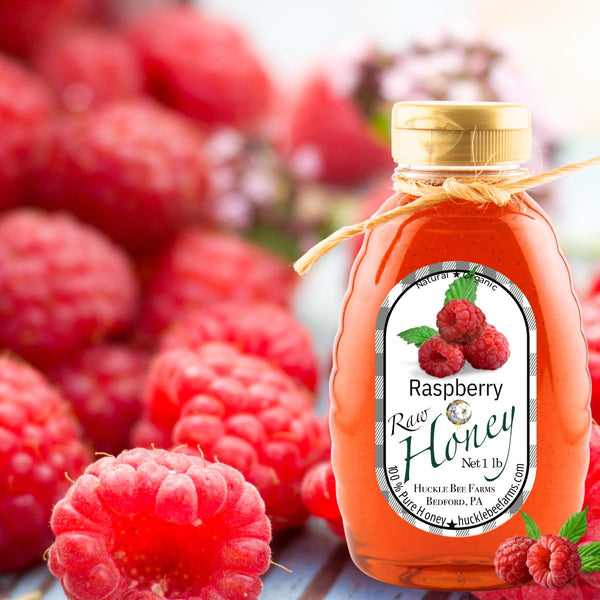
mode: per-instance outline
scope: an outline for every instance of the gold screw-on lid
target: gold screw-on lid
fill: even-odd
[[[399,102],[393,106],[392,121],[392,155],[398,164],[410,166],[498,166],[526,161],[530,158],[531,138],[530,112],[526,105],[506,103]]]

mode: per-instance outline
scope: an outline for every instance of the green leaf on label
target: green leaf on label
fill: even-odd
[[[427,326],[421,326],[412,328],[396,334],[409,344],[414,344],[418,348],[427,340],[438,333],[437,330]]]
[[[526,529],[526,535],[536,540],[540,538],[541,532],[539,528],[535,522],[533,518],[532,518],[523,511],[521,509],[520,513],[524,521]]]
[[[587,517],[588,506],[583,511],[575,513],[568,518],[561,528],[558,535],[566,538],[575,543],[579,542],[586,532],[588,524]]]
[[[577,548],[582,562],[581,571],[590,572],[600,571],[600,542],[592,542],[579,547]]]
[[[445,294],[444,304],[445,304],[454,299],[465,299],[475,304],[477,291],[478,283],[474,276],[477,265],[468,273],[454,280],[449,286]]]

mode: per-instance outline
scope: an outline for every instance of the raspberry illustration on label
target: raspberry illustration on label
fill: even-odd
[[[503,366],[510,356],[509,343],[505,336],[486,320],[486,315],[475,303],[479,280],[475,276],[477,265],[463,276],[456,279],[449,285],[445,295],[445,302],[441,310],[437,313],[436,320],[437,330],[427,326],[414,327],[401,332],[397,335],[410,344],[416,345],[418,349],[418,361],[421,369],[430,375],[441,378],[458,373],[467,361],[474,369],[495,370]]]

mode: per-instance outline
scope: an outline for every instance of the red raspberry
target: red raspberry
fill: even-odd
[[[106,104],[96,111],[89,111],[80,118],[57,122],[47,149],[39,155],[32,184],[35,195],[34,200],[46,208],[68,210],[83,220],[96,226],[118,242],[130,248],[148,248],[165,239],[171,234],[202,215],[206,184],[206,168],[203,156],[203,143],[199,133],[182,117],[147,100],[134,99]]]
[[[581,307],[583,320],[583,326],[588,346],[588,366],[590,373],[592,386],[591,403],[592,416],[597,420],[600,420],[600,294],[596,293],[583,302]]]
[[[494,565],[498,578],[512,585],[520,585],[531,581],[532,577],[527,566],[527,555],[529,548],[536,542],[533,538],[522,536],[514,536],[509,538],[499,546],[494,557]]]
[[[509,344],[506,338],[503,334],[496,330],[494,326],[488,325],[483,333],[480,337],[465,345],[464,350],[465,356],[468,362],[476,369],[495,370],[503,366],[509,358],[510,354]]]
[[[326,520],[331,530],[338,535],[343,538],[344,534],[343,524],[340,510],[337,503],[336,488],[336,483],[330,460],[325,460],[311,467],[304,476],[301,489],[302,499],[308,511],[312,515]]]
[[[42,46],[62,27],[81,13],[84,4],[84,0],[21,0],[17,3],[12,0],[0,0],[0,48],[14,54],[25,57],[29,56]]]
[[[66,109],[77,113],[110,101],[131,97],[141,93],[144,82],[141,66],[135,52],[125,39],[117,34],[99,29],[76,29],[49,44],[36,56],[35,65],[37,69],[50,84]]]
[[[388,144],[376,137],[355,103],[351,98],[337,92],[324,76],[320,75],[308,81],[303,87],[284,118],[285,139],[281,143],[281,151],[286,156],[297,175],[306,179],[316,179],[324,182],[349,185],[361,183],[377,175],[390,172],[392,165]]]
[[[131,428],[141,415],[142,403],[141,391],[149,363],[149,355],[145,352],[125,345],[109,344],[99,344],[84,349],[68,361],[60,364],[49,371],[48,375],[71,404],[76,416],[83,427],[86,436],[93,444],[95,450],[115,454],[128,447]]]
[[[567,539],[560,536],[547,534],[541,536],[529,549],[527,553],[527,566],[535,582],[544,587],[551,588],[561,588],[574,579],[578,574],[581,567],[581,560],[576,545]]]
[[[433,376],[441,378],[457,373],[464,365],[465,359],[463,347],[457,344],[452,344],[443,340],[440,335],[434,335],[421,345],[418,352],[418,358],[421,369]]]
[[[44,82],[12,60],[0,55],[0,129],[3,133],[0,137],[0,210],[19,204],[23,199],[25,175],[34,154],[42,144],[44,131],[48,123],[52,109],[52,97]],[[0,0],[0,16],[4,3]]]
[[[279,258],[235,235],[191,229],[180,233],[163,253],[149,283],[143,318],[143,329],[152,334],[159,333],[190,311],[211,306],[226,300],[241,302],[268,301],[283,305],[289,302],[297,278],[293,270]]]
[[[138,448],[120,454],[117,458],[104,457],[89,466],[54,509],[51,524],[57,539],[49,551],[49,568],[60,580],[69,600],[125,600],[158,598],[172,599],[201,598],[257,599],[262,587],[259,576],[268,569],[270,558],[270,528],[259,493],[236,470],[222,464],[211,464],[202,459],[162,450],[146,450]]]
[[[213,342],[205,344],[195,352],[177,349],[160,354],[151,368],[148,379],[146,419],[159,429],[171,431],[173,445],[187,444],[190,449],[198,448],[210,460],[215,458],[240,470],[260,491],[275,529],[279,530],[301,524],[307,516],[300,497],[300,485],[305,472],[313,464],[322,458],[329,448],[322,424],[313,413],[308,394],[285,374],[257,357],[242,354],[229,344]],[[141,439],[134,433],[134,442],[161,442],[162,436],[155,440]],[[152,430],[141,425],[143,434]]]
[[[132,320],[137,307],[137,283],[127,256],[98,232],[64,215],[49,215],[31,210],[17,209],[0,217],[0,343],[30,361],[40,364],[59,361],[78,348],[125,328]]]
[[[52,538],[48,525],[52,507],[65,493],[69,485],[65,472],[71,477],[77,477],[92,458],[80,440],[78,427],[68,410],[67,404],[50,386],[38,372],[24,364],[4,357],[0,357],[0,572],[20,569],[41,559]]]
[[[224,302],[207,309],[192,312],[168,329],[162,339],[161,346],[163,350],[175,348],[184,348],[195,350],[208,341],[224,341],[232,343],[243,353],[257,355],[279,368],[312,391],[316,389],[318,365],[310,336],[291,312],[277,305],[268,303],[249,303]]]
[[[474,304],[467,300],[463,299],[453,299],[446,303],[442,309],[438,312],[436,319],[436,324],[441,337],[446,341],[452,343],[468,343],[482,335],[486,327],[486,321],[484,313]]]
[[[192,7],[171,7],[145,16],[130,28],[129,35],[141,58],[151,92],[157,99],[190,117],[212,126],[226,124],[237,126],[249,125],[265,115],[269,105],[271,86],[265,69],[241,32],[228,23],[203,13]]]

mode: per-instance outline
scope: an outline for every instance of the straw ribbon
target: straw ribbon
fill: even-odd
[[[590,167],[600,165],[600,155],[586,160],[572,163],[539,174],[505,178],[487,182],[476,178],[459,180],[453,177],[445,179],[441,185],[432,185],[422,180],[407,178],[395,174],[393,180],[395,193],[392,198],[401,193],[416,197],[407,204],[395,207],[384,213],[375,215],[366,220],[356,224],[342,227],[315,245],[294,263],[294,269],[302,276],[325,254],[345,240],[376,228],[399,216],[436,205],[443,202],[456,199],[481,205],[491,203],[504,207],[513,199],[514,195],[563,177],[570,173],[581,171]]]

